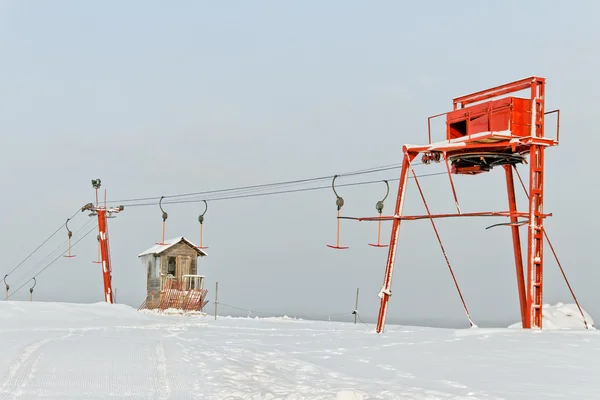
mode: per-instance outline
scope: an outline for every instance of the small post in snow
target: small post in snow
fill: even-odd
[[[357,288],[356,293],[356,295],[355,308],[353,312],[354,316],[354,324],[358,323],[357,322],[358,307],[359,295],[359,288]]]
[[[214,317],[216,321],[217,319],[217,313],[218,295],[218,282],[216,282],[215,296],[214,309]]]
[[[34,285],[29,289],[30,293],[30,301],[32,301],[33,292],[34,288],[36,285],[36,278],[34,277],[31,279],[34,281]]]
[[[6,274],[3,279],[5,286],[6,292],[5,296],[5,300],[8,300],[9,294],[9,285],[10,284],[6,283],[6,277],[8,277],[8,274]]]

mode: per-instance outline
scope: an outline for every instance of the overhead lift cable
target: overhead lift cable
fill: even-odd
[[[9,276],[14,272],[22,265],[45,244],[57,234],[57,233],[66,225],[62,224],[56,230],[37,247],[24,259],[15,267],[9,272],[6,275],[7,278]],[[79,213],[79,209],[69,218],[70,219],[71,219],[75,217]]]
[[[196,203],[205,201],[215,201],[239,199],[265,196],[281,194],[295,193],[309,191],[331,189],[331,184],[328,185],[304,188],[282,190],[259,193],[242,194],[238,195],[209,197],[201,199],[187,199],[181,200],[163,201],[162,204],[173,204]],[[366,185],[370,184],[381,183],[381,180],[373,180],[369,181],[364,181],[341,184],[336,184],[336,187],[342,187]],[[139,203],[128,204],[127,207],[156,206],[157,202],[141,202]],[[439,173],[422,174],[417,177],[426,177],[443,175],[447,172],[437,172]],[[388,182],[396,181],[400,178],[387,179]]]
[[[45,264],[51,257],[61,250],[64,246],[68,244],[68,240],[66,240],[58,246],[44,258],[22,275],[16,280],[15,285],[25,281],[31,280],[30,274],[41,266]],[[79,233],[89,228],[94,222],[93,220],[89,220],[83,226],[76,230],[74,234],[77,236]],[[65,250],[64,250],[59,254],[64,254]]]
[[[149,200],[159,200],[160,205],[165,204],[193,203],[211,201],[239,199],[262,196],[328,189],[331,185],[271,191],[255,193],[258,189],[270,189],[313,182],[331,178],[330,176],[319,177],[257,185],[245,186],[235,188],[214,190],[201,192],[178,194],[167,196],[151,197],[123,200],[117,202],[134,202],[139,201],[139,203],[129,204],[128,207],[138,207],[156,205],[156,202],[146,202]],[[370,173],[381,172],[398,168],[400,164],[393,164],[383,166],[353,171],[346,173],[336,175],[338,176],[353,176]],[[61,226],[31,253],[18,265],[5,275],[5,279],[16,270],[66,225],[61,223]],[[338,187],[356,186],[361,185],[373,184],[382,181],[380,180],[355,182],[338,185]],[[161,201],[166,198],[177,198],[197,196],[202,194],[213,194],[208,197],[166,201]],[[27,273],[31,272],[59,250],[59,247]],[[419,175],[423,177],[441,175],[446,174],[442,172]],[[42,269],[35,277],[55,262],[56,258]],[[72,220],[81,210],[77,210],[67,221]],[[386,181],[397,181],[398,178],[386,179]],[[68,250],[61,253],[61,257],[66,252],[70,251],[71,245]],[[86,236],[92,231],[88,231],[84,237]],[[17,290],[21,289],[24,285],[21,285]],[[78,243],[83,237],[81,237],[76,243]],[[68,239],[65,243],[69,243]],[[30,277],[27,282],[32,279]]]
[[[8,294],[7,299],[14,295],[16,293],[21,289],[26,286],[31,279],[36,278],[59,259],[68,251],[64,250],[63,252],[56,257],[48,264],[31,278],[20,286],[9,295]],[[97,228],[97,225],[93,225],[95,226],[73,243],[72,247],[73,247],[82,240],[86,237]]]
[[[196,192],[182,193],[164,196],[158,196],[146,197],[109,201],[110,204],[117,203],[141,202],[145,201],[158,200],[162,197],[166,199],[171,198],[176,198],[196,196],[202,196],[220,194],[233,192],[254,192],[260,190],[276,188],[317,182],[332,179],[334,175],[285,181],[262,184],[235,187],[231,188]],[[336,175],[340,177],[345,177],[373,173],[382,172],[400,168],[402,164],[390,164],[387,165],[337,174]],[[166,204],[175,202],[163,202]],[[420,164],[416,163],[415,166]],[[237,195],[242,195],[241,193]]]

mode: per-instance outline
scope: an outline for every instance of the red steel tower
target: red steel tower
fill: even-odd
[[[91,211],[90,216],[97,216],[98,220],[99,239],[102,270],[105,299],[107,303],[112,304],[114,300],[112,286],[112,269],[110,255],[110,250],[108,232],[108,227],[107,218],[113,218],[113,214],[124,210],[124,206],[109,208],[106,207],[106,196],[104,200],[104,206],[98,206],[98,190],[101,185],[100,179],[95,179],[91,181],[96,193],[96,205],[89,203],[82,207],[82,212],[86,211]]]
[[[531,77],[453,99],[453,110],[428,118],[429,142],[425,145],[403,145],[403,160],[394,215],[385,217],[351,218],[363,221],[393,220],[387,260],[376,331],[381,334],[384,327],[391,290],[391,285],[400,225],[403,220],[429,219],[433,227],[453,277],[453,273],[434,222],[435,218],[460,217],[495,216],[508,217],[510,222],[505,224],[511,227],[517,283],[523,328],[542,328],[543,264],[544,219],[552,214],[544,213],[544,154],[547,147],[558,145],[559,110],[545,112],[545,78]],[[501,166],[505,172],[508,202],[508,211],[461,213],[452,178],[453,174],[472,175],[490,171],[495,166]],[[431,214],[411,163],[420,153],[424,164],[443,161],[446,166],[456,205],[457,214]],[[517,211],[513,174],[518,163],[529,164],[529,187],[527,193],[529,200],[527,211]],[[402,215],[409,173],[411,173],[427,210],[427,215]],[[431,143],[431,119],[446,116],[446,138],[443,142]],[[556,138],[547,138],[544,131],[545,115],[557,112]],[[526,280],[525,282],[519,227],[527,225]],[[528,91],[528,97],[514,97],[513,92]],[[470,321],[470,317],[455,279],[456,286]]]

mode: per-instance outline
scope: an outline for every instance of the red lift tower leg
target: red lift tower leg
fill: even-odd
[[[511,214],[517,212],[516,199],[514,184],[512,165],[504,165],[507,187],[509,206],[511,227],[513,243],[516,272],[517,284],[521,316],[522,325],[525,329],[531,326],[526,326],[527,316],[527,300],[524,277],[523,260],[520,238],[519,227],[517,224],[518,219],[516,214]]]
[[[545,146],[535,140],[544,137],[544,83],[537,80],[531,83],[532,113],[531,129],[532,143],[530,147],[529,206],[528,249],[528,296],[527,300],[529,324],[532,328],[542,328],[543,274],[543,225],[544,157]]]
[[[557,256],[556,252],[549,238],[546,230],[544,228],[543,232],[545,240],[546,239],[556,261],[560,271],[571,294],[580,313],[584,322],[586,329],[590,328],[589,327],[584,313],[580,306],[579,302],[568,280],[561,263]],[[515,167],[515,171],[523,189],[528,199],[529,199],[529,195],[526,187],[517,169]]]
[[[528,326],[534,328],[542,328],[542,306],[543,294],[542,290],[543,268],[543,193],[544,147],[539,145],[532,145],[530,156],[530,185],[529,214],[528,241],[528,297],[527,301],[529,321]]]
[[[397,245],[399,231],[401,219],[395,218],[393,221],[389,246],[388,255],[383,286],[380,295],[381,299],[376,330],[377,333],[381,333],[384,328],[388,302],[391,295],[391,284]],[[417,154],[410,154],[405,151],[404,155],[400,177],[398,192],[394,215],[401,215],[403,206],[410,164]]]

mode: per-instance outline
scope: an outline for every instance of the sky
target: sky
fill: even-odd
[[[3,259],[2,276],[12,270],[83,205],[95,199],[91,179],[100,178],[109,200],[153,197],[331,175],[401,162],[402,144],[427,142],[427,116],[451,110],[451,98],[533,75],[547,77],[546,110],[561,108],[561,144],[547,151],[545,211],[552,213],[545,226],[580,302],[592,316],[600,313],[596,248],[598,217],[593,208],[599,191],[593,147],[600,145],[596,131],[600,32],[596,19],[600,5],[593,1],[559,2],[461,2],[366,2],[353,1],[255,2],[131,1],[81,2],[60,0],[52,2],[0,1],[0,129],[4,154],[0,157],[3,221],[0,237]],[[335,196],[329,189],[271,196],[210,202],[203,229],[208,256],[199,260],[199,273],[206,275],[210,311],[217,280],[220,302],[266,313],[321,315],[353,311],[356,288],[360,288],[359,313],[371,322],[377,314],[387,251],[366,245],[376,240],[376,223],[342,221],[341,242],[351,248],[340,252],[325,247],[335,240],[336,216]],[[498,219],[455,219],[436,223],[475,324],[509,324],[520,319],[509,228],[484,229]],[[468,324],[429,221],[402,224],[388,318],[392,321]],[[162,219],[158,205],[128,208],[109,222],[116,301],[136,307],[145,299],[145,272],[137,255],[160,240]],[[73,248],[74,258],[60,258],[37,276],[35,301],[102,302],[102,275],[96,263],[97,245],[94,231]],[[504,210],[508,207],[502,168],[478,177],[454,177],[462,211]],[[28,280],[49,263],[43,259],[68,238],[64,228],[7,278],[12,290],[25,284],[11,299],[28,300]],[[203,203],[169,204],[166,238],[184,236],[198,243],[198,216],[203,210]],[[345,201],[343,215],[371,217],[386,188],[381,184],[340,188]],[[432,212],[453,212],[454,203],[447,178],[436,176],[421,180]],[[572,301],[550,252],[546,249],[545,303]],[[408,188],[405,212],[419,214],[426,212],[413,182]],[[338,183],[397,178],[399,169],[339,179]],[[69,223],[72,232],[86,226],[90,217],[81,212]],[[394,181],[383,213],[393,210],[398,183]],[[439,166],[415,166],[417,174],[443,171]],[[443,123],[433,132],[434,140],[444,139]],[[382,237],[388,241],[391,223],[382,224]],[[520,208],[525,209],[524,196],[519,194]]]

